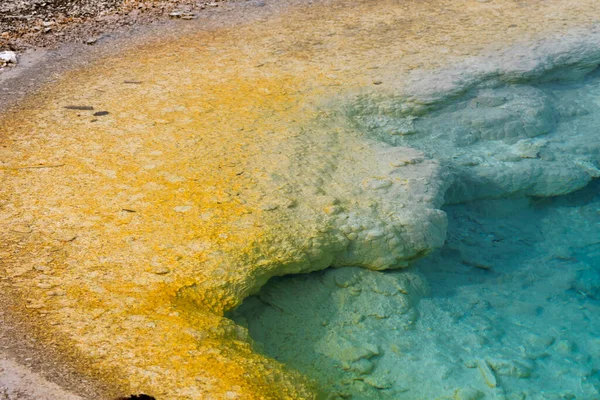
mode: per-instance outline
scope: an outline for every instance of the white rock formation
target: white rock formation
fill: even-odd
[[[273,276],[311,272],[329,267],[358,266],[375,270],[400,268],[442,246],[445,240],[447,223],[445,213],[439,209],[450,181],[438,163],[413,148],[391,146],[362,138],[349,130],[343,137],[331,134],[322,126],[279,145],[270,164],[263,164],[258,187],[262,194],[251,206],[264,211],[263,217],[271,227],[272,236],[256,245],[256,250],[240,259],[227,259],[228,255],[218,251],[213,253],[221,262],[240,266],[228,269],[225,279],[212,279],[194,284],[191,292],[185,287],[179,294],[186,292],[201,303],[224,301],[198,298],[196,294],[209,292],[236,299],[235,303],[256,292]],[[337,119],[334,123],[338,126],[345,123]],[[297,236],[300,231],[305,233],[303,237]]]
[[[576,32],[559,40],[544,42],[528,47],[515,47],[495,57],[471,59],[455,68],[442,71],[427,79],[420,73],[414,76],[414,82],[407,85],[406,93],[381,98],[365,95],[358,98],[349,110],[349,114],[359,127],[383,141],[397,145],[414,147],[437,160],[451,172],[455,180],[446,197],[446,202],[455,203],[480,198],[494,198],[508,195],[551,196],[565,194],[583,187],[592,179],[600,176],[600,147],[597,128],[590,113],[598,88],[584,93],[566,83],[582,79],[600,64],[600,50],[597,45],[600,35],[600,29],[596,29],[586,36]]]
[[[10,64],[14,64],[13,65],[17,63],[17,57],[15,52],[11,51],[3,51],[1,52],[0,53],[0,66],[5,66]]]

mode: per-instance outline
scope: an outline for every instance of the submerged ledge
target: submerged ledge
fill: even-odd
[[[312,41],[278,41],[248,27],[240,31],[207,32],[172,43],[155,43],[135,49],[116,65],[98,65],[66,75],[46,99],[31,99],[27,109],[3,119],[0,128],[8,134],[0,168],[4,183],[2,219],[6,277],[2,284],[22,293],[24,310],[38,321],[42,340],[59,341],[65,352],[79,355],[82,370],[118,384],[124,392],[145,392],[161,398],[286,398],[309,398],[315,395],[310,383],[275,361],[253,351],[246,329],[221,316],[261,288],[273,276],[309,272],[332,266],[360,266],[376,270],[404,267],[442,246],[446,232],[446,216],[440,209],[455,173],[427,148],[416,150],[396,142],[383,143],[382,127],[349,120],[342,101],[365,84],[362,69],[373,57],[368,46],[357,60],[332,59],[331,75],[309,60],[327,60]],[[489,83],[473,69],[474,78],[456,86],[452,72],[447,72],[452,85],[433,97],[427,88],[412,88],[424,96],[407,102],[405,96],[373,94],[373,98],[361,97],[350,117],[392,116],[389,125],[402,118],[414,121],[456,110],[444,110],[459,92],[474,92],[464,99],[502,109],[508,98],[530,100],[533,116],[545,114],[546,106],[536,87],[506,94]],[[538,162],[537,143],[507,143],[508,151],[517,145],[523,160],[505,160],[503,165]],[[551,70],[559,70],[559,64],[590,70],[589,59],[555,56]],[[587,166],[588,182],[593,175],[598,150],[594,146],[580,163]],[[578,184],[556,191],[529,193],[521,189],[493,194],[548,195],[564,193],[582,186]],[[370,29],[391,33],[374,22],[387,17],[361,3],[361,7],[373,12],[373,21],[361,21]],[[569,48],[599,53],[583,34]],[[503,124],[523,118],[518,107],[509,108],[508,116],[497,119]],[[293,23],[278,34],[291,38],[296,34]],[[395,55],[393,44],[378,50],[382,56]],[[64,106],[95,107],[92,111],[68,109]],[[459,191],[453,202],[470,198]],[[340,62],[349,76],[335,71]],[[135,89],[123,82],[142,81]],[[334,12],[349,16],[343,6]],[[474,20],[485,11],[472,11]],[[426,76],[446,76],[429,71]],[[542,126],[539,135],[550,133]],[[393,71],[393,62],[383,66]],[[323,108],[324,99],[334,99]]]
[[[450,171],[454,181],[445,197],[445,203],[456,203],[485,198],[498,198],[512,195],[543,196],[564,195],[584,187],[594,178],[600,177],[600,150],[597,144],[592,111],[595,93],[579,98],[582,82],[597,69],[600,62],[600,27],[594,26],[589,31],[575,30],[559,37],[510,48],[498,54],[472,58],[454,67],[427,75],[423,72],[414,73],[399,94],[360,94],[347,108],[347,115],[368,135],[393,145],[411,147],[424,151],[426,155],[440,162],[443,168]],[[582,127],[573,133],[574,126]]]
[[[416,262],[412,268],[399,271],[371,271],[359,268],[328,269],[308,274],[274,278],[255,296],[249,298],[229,316],[237,323],[247,327],[257,350],[318,381],[324,398],[381,399],[593,399],[599,395],[598,359],[600,324],[595,316],[600,310],[600,180],[595,180],[588,187],[564,196],[548,198],[519,198],[484,200],[443,207],[449,216],[448,239],[442,249]]]

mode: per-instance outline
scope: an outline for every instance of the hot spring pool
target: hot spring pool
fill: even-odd
[[[539,138],[527,138],[519,143],[536,149],[530,159],[555,164],[544,172],[534,169],[523,169],[524,179],[556,180],[572,160],[582,156],[598,166],[600,143],[600,75],[596,72],[584,79],[568,83],[510,85],[499,88],[477,90],[443,107],[440,111],[418,118],[412,134],[395,136],[396,144],[409,145],[444,160],[455,173],[461,174],[465,166],[480,169],[479,180],[459,175],[446,198],[454,203],[444,206],[450,223],[444,248],[422,259],[406,270],[378,272],[355,268],[331,269],[309,274],[275,278],[231,314],[231,319],[247,327],[259,350],[316,380],[328,398],[379,399],[506,399],[598,399],[600,387],[600,183],[596,178],[568,194],[543,197],[531,195],[515,176],[506,184],[491,186],[484,173],[492,167],[484,160],[505,151],[483,137],[464,143],[474,117],[490,118],[477,133],[498,133],[494,125],[506,124],[508,109],[528,114],[548,132]],[[462,162],[479,158],[476,163]]]

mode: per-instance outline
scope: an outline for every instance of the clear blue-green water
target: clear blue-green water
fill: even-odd
[[[257,295],[247,299],[230,317],[248,328],[258,350],[313,378],[322,389],[324,398],[381,399],[600,399],[600,180],[593,176],[600,163],[600,74],[594,72],[583,81],[509,86],[482,89],[419,119],[415,132],[393,139],[394,144],[415,147],[448,164],[449,170],[458,175],[447,197],[451,203],[444,207],[449,223],[445,246],[404,270],[381,272],[353,268],[331,269],[305,275],[274,278]],[[539,128],[537,133],[524,131],[524,138],[494,135],[493,124],[509,124],[513,114]],[[511,159],[507,154],[543,138],[521,161]],[[479,115],[491,115],[476,133],[467,122]],[[583,176],[573,165],[593,171]]]

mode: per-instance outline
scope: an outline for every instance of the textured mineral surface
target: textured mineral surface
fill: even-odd
[[[566,78],[577,80],[600,64],[597,1],[401,1],[309,3],[275,10],[258,8],[251,22],[208,29],[188,29],[176,37],[153,37],[132,47],[119,42],[119,58],[102,59],[65,74],[1,119],[0,175],[3,183],[0,204],[2,289],[12,300],[12,311],[28,320],[39,341],[59,348],[67,361],[89,376],[110,383],[118,394],[146,392],[160,399],[313,398],[319,391],[311,380],[255,350],[246,328],[223,316],[275,276],[312,272],[332,266],[380,270],[401,268],[443,246],[448,222],[442,204],[512,194],[544,196],[569,193],[598,176],[598,147],[586,130],[577,134],[575,142],[564,142],[570,131],[556,128],[560,122],[587,114],[584,106],[557,100],[574,92],[550,87],[562,70],[576,71]],[[360,269],[331,271],[323,285],[350,288],[360,281],[370,290],[359,306],[382,320],[394,315],[398,327],[415,324],[414,304],[429,290],[418,273],[374,278]],[[316,347],[320,355],[338,358],[345,369],[368,375],[383,350],[366,339],[359,346],[334,336]],[[383,373],[363,379],[369,387],[384,391],[393,385]],[[486,373],[491,366],[484,360],[479,367]]]

